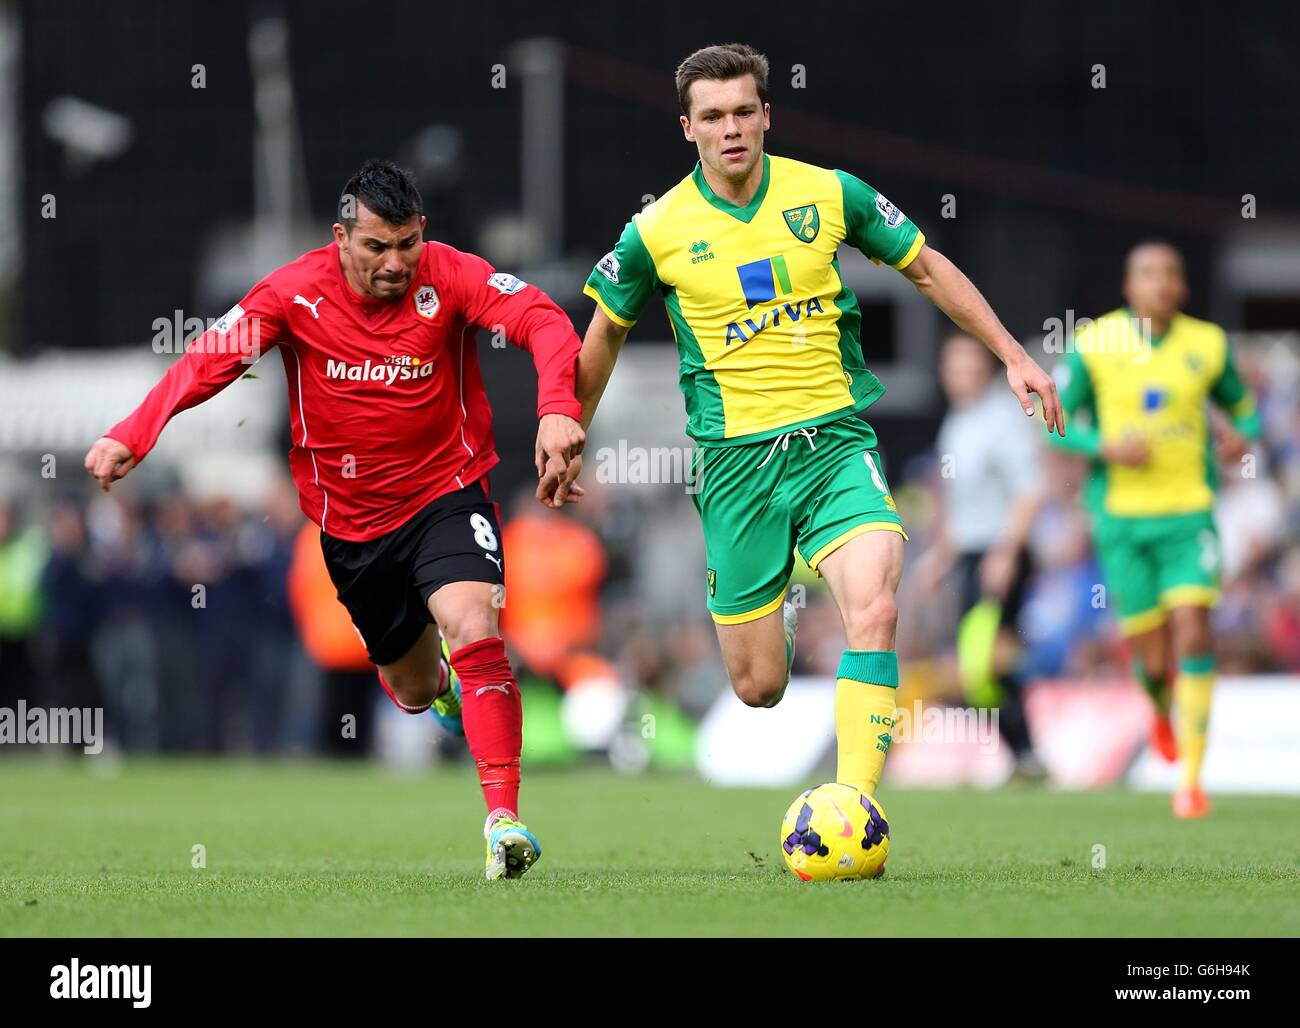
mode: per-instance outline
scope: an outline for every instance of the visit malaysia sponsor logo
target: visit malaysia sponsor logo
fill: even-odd
[[[378,361],[367,359],[360,364],[327,358],[326,378],[350,381],[375,381],[391,387],[395,382],[426,378],[432,375],[434,366],[432,361],[409,355],[391,355]]]

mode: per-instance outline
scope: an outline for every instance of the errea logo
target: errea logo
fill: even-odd
[[[692,255],[691,260],[691,264],[697,264],[703,261],[713,260],[717,255],[710,251],[710,244],[704,240],[699,240],[691,245],[689,249]]]

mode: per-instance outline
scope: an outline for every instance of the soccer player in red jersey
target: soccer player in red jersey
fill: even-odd
[[[369,160],[343,189],[333,241],[268,274],[237,305],[192,343],[138,407],[91,446],[84,464],[105,490],[147,457],[169,418],[212,397],[236,379],[268,348],[279,347],[286,371],[293,444],[288,458],[305,514],[319,526],[327,568],[389,695],[401,710],[415,715],[433,707],[444,727],[464,733],[476,764],[489,813],[485,828],[488,880],[521,876],[540,855],[540,846],[518,815],[522,714],[520,696],[497,626],[504,580],[499,514],[488,492],[487,474],[497,463],[489,406],[477,358],[475,326],[498,326],[533,357],[538,372],[537,472],[565,470],[584,442],[574,390],[579,340],[568,317],[541,290],[449,246],[423,239],[422,202],[411,175],[390,162]]]

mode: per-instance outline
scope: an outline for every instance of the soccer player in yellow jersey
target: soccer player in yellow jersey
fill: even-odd
[[[758,707],[775,705],[787,687],[793,655],[794,609],[784,601],[796,550],[827,583],[842,615],[849,646],[840,663],[835,708],[839,780],[874,795],[890,743],[898,680],[895,591],[902,572],[904,532],[875,451],[876,436],[859,414],[884,392],[865,364],[859,337],[860,308],[840,277],[836,254],[841,241],[898,270],[962,328],[988,346],[1007,366],[1008,383],[1026,414],[1034,415],[1030,392],[1041,395],[1048,426],[1065,427],[1053,382],[1010,335],[976,289],[885,196],[852,175],[766,154],[768,60],[746,45],[731,44],[705,48],[685,58],[675,74],[683,133],[700,153],[695,171],[630,221],[616,247],[593,270],[585,291],[597,304],[579,359],[578,396],[588,426],[625,338],[654,292],[662,292],[676,339],[690,435],[696,442],[694,500],[702,518],[708,565],[703,584],[732,686],[743,703]],[[538,496],[559,504],[578,469],[575,461],[558,482],[552,473],[539,483]]]
[[[1215,439],[1207,415],[1208,400],[1223,408],[1233,421],[1217,438],[1219,460],[1238,460],[1260,430],[1254,399],[1236,371],[1223,329],[1180,312],[1188,294],[1181,255],[1170,245],[1150,242],[1134,248],[1127,257],[1123,287],[1127,307],[1110,312],[1076,332],[1073,345],[1058,367],[1057,378],[1066,412],[1085,414],[1057,445],[1092,457],[1094,467],[1084,494],[1092,514],[1095,546],[1113,608],[1133,649],[1133,673],[1157,705],[1151,744],[1168,759],[1182,758],[1181,782],[1173,797],[1173,812],[1180,818],[1204,817],[1211,809],[1198,780],[1206,742],[1215,664],[1209,612],[1218,595],[1219,551],[1212,510],[1216,482]],[[1166,680],[1173,672],[1175,728],[1171,728]]]

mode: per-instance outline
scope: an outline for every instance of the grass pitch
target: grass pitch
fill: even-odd
[[[369,765],[136,759],[110,769],[104,762],[0,760],[0,936],[617,935],[768,935],[808,937],[918,935],[1300,935],[1300,798],[1220,797],[1208,822],[1176,823],[1164,795],[1056,792],[1024,788],[994,792],[881,790],[894,838],[886,876],[875,882],[804,884],[786,871],[777,839],[781,815],[798,790],[723,790],[689,778],[624,778],[605,771],[525,774],[524,813],[543,844],[543,858],[523,880],[488,885],[483,881],[482,804],[475,781],[462,767],[406,776]],[[194,868],[196,846],[203,846],[207,867]]]

